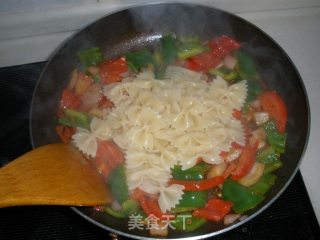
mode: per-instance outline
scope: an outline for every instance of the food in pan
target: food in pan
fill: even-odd
[[[282,166],[280,155],[285,152],[287,113],[286,106],[280,95],[274,90],[268,88],[261,78],[254,59],[241,48],[241,44],[231,37],[224,35],[205,41],[192,37],[179,37],[169,34],[160,38],[158,47],[130,52],[116,59],[104,59],[101,50],[95,47],[77,53],[83,68],[73,70],[68,86],[62,92],[56,130],[62,141],[74,144],[105,178],[114,198],[113,204],[99,208],[117,218],[128,218],[128,227],[149,229],[151,234],[165,236],[170,228],[180,231],[192,231],[209,221],[230,224],[245,217],[246,211],[254,208],[264,200],[265,196],[276,180],[275,171]]]

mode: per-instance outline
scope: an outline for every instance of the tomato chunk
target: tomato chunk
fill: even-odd
[[[112,141],[98,141],[98,147],[96,155],[93,161],[95,165],[97,170],[105,177],[107,177],[112,169],[123,162],[124,160],[124,156],[120,148]]]
[[[257,142],[253,144],[254,145],[249,144],[244,147],[242,152],[239,158],[238,159],[237,167],[236,168],[231,175],[232,179],[237,180],[238,180],[248,174],[253,166],[254,163],[256,158],[256,154],[258,146],[258,142]]]
[[[121,57],[123,58],[121,58],[114,60],[107,61],[99,65],[100,70],[100,74],[103,82],[107,84],[108,83],[116,82],[121,81],[123,77],[122,74],[128,72],[128,67],[125,58]]]
[[[274,91],[267,91],[261,95],[259,99],[262,107],[264,111],[268,112],[270,115],[274,120],[277,128],[280,133],[284,133],[286,128],[287,119],[287,115],[288,115],[286,106],[284,102],[278,93]]]
[[[221,199],[214,198],[214,199],[209,200],[205,207],[203,208],[198,209],[194,211],[193,212],[193,216],[198,217],[202,217],[208,220],[216,221],[220,221],[225,215],[229,213],[233,204],[231,201],[225,201]]]

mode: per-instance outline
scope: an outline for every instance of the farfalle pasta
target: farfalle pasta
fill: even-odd
[[[111,139],[121,147],[126,157],[126,169],[129,191],[138,188],[149,193],[160,194],[159,199],[161,209],[164,213],[174,207],[179,201],[183,193],[180,188],[171,189],[170,198],[166,199],[165,191],[160,189],[166,189],[171,175],[169,170],[178,164],[184,169],[189,169],[197,163],[197,159],[202,158],[205,163],[218,164],[222,162],[220,151],[229,151],[233,142],[243,145],[245,140],[244,133],[241,123],[231,115],[234,110],[240,110],[245,101],[247,90],[245,80],[229,86],[226,81],[221,78],[208,82],[205,76],[201,73],[194,72],[178,66],[169,66],[166,73],[166,81],[160,81],[156,79],[151,71],[142,72],[136,76],[125,79],[121,82],[106,86],[103,90],[103,94],[113,102],[114,106],[104,120],[94,119],[91,123],[91,133],[85,129],[78,129],[73,138],[78,148],[90,156],[95,156],[97,145],[94,139]],[[168,149],[164,153],[163,149]]]

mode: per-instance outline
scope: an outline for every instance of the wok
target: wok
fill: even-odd
[[[106,58],[111,58],[120,56],[129,51],[145,48],[152,48],[157,45],[161,36],[167,33],[173,33],[179,36],[198,36],[202,39],[208,39],[224,34],[229,35],[241,42],[244,50],[254,57],[262,77],[269,87],[278,91],[287,105],[289,118],[287,128],[288,133],[286,151],[282,157],[283,167],[276,172],[277,178],[275,185],[268,194],[264,202],[254,209],[248,212],[248,218],[243,221],[227,227],[213,223],[209,223],[194,232],[188,233],[174,231],[170,232],[168,238],[184,238],[188,237],[194,239],[209,237],[228,231],[250,220],[267,208],[284,190],[289,184],[297,170],[308,140],[310,116],[308,101],[303,83],[294,65],[280,46],[262,31],[252,24],[232,14],[204,6],[178,3],[160,3],[133,7],[110,14],[98,20],[84,28],[62,44],[53,54],[43,71],[34,92],[31,111],[31,123],[30,128],[33,146],[34,147],[58,141],[55,131],[56,120],[55,115],[58,108],[59,100],[62,89],[67,85],[71,71],[76,67],[80,67],[80,63],[77,57],[77,52],[86,48],[96,46],[101,48]],[[149,237],[148,232],[137,229],[128,230],[128,221],[115,219],[92,208],[78,208],[72,208],[80,215],[89,221],[110,232],[128,237],[141,239]]]

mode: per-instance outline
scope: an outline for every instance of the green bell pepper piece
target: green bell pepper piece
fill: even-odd
[[[165,65],[169,65],[174,63],[176,60],[178,56],[178,53],[176,45],[176,39],[171,35],[166,35],[161,38],[161,52],[163,61]]]
[[[215,68],[209,69],[209,73],[213,75],[220,76],[224,79],[228,81],[230,81],[235,80],[238,76],[239,78],[239,73],[228,68],[224,66],[222,66],[217,69]]]
[[[286,140],[286,133],[284,133],[282,134],[277,131],[274,121],[269,121],[263,125],[267,135],[267,141],[275,150],[276,151],[280,153],[284,153],[285,152]]]
[[[269,146],[257,152],[256,160],[265,164],[264,174],[270,173],[276,170],[282,166],[282,162],[280,160],[280,153],[276,151],[275,150],[272,146]]]
[[[248,210],[249,210],[255,207],[261,202],[264,200],[264,197],[256,193],[249,188],[242,185],[237,182],[230,179],[227,179],[223,185],[222,191],[223,197],[223,199],[229,201],[233,202],[233,206],[232,207],[235,213],[237,213],[241,214]]]
[[[130,70],[134,72],[138,72],[149,65],[152,65],[153,63],[153,56],[150,51],[144,50],[140,50],[142,51],[130,52],[125,55],[126,57],[126,61]]]
[[[189,192],[184,192],[184,195],[183,193],[182,198],[177,206],[178,208],[181,207],[191,207],[200,208],[204,207],[207,202],[208,196],[207,191],[193,191]]]
[[[173,208],[169,211],[172,213],[181,213],[190,212],[197,209],[196,207],[176,207],[174,208]]]
[[[89,116],[82,112],[78,111],[74,109],[64,109],[65,117],[61,118],[58,119],[58,123],[64,125],[75,128],[75,127],[79,127],[89,129],[91,120]]]
[[[174,179],[183,180],[200,180],[204,179],[209,168],[208,169],[208,165],[202,162],[193,167],[186,170],[182,170],[181,166],[176,164],[172,170],[172,175]]]
[[[251,190],[257,194],[264,195],[274,184],[277,176],[269,174],[264,174],[259,180],[258,182],[257,182],[253,185],[249,187],[250,189]]]
[[[258,81],[254,80],[247,80],[248,92],[247,98],[246,101],[247,102],[249,103],[253,101],[257,98],[258,95],[262,93],[262,88]]]
[[[83,66],[86,68],[93,65],[97,65],[103,61],[103,55],[100,49],[96,47],[91,48],[78,52],[78,56]]]
[[[165,75],[166,68],[167,66],[164,61],[162,53],[158,51],[157,51],[153,54],[153,58],[154,74],[156,79],[164,79]]]
[[[255,64],[252,58],[247,54],[241,51],[237,51],[236,53],[235,51],[235,56],[237,57],[239,66],[240,72],[239,72],[242,79],[253,79],[256,75],[257,72]]]
[[[199,41],[196,41],[192,40],[194,41],[180,42],[178,45],[178,58],[184,60],[191,57],[195,56],[203,52],[211,50],[210,49],[210,48],[201,44]]]
[[[165,77],[165,72],[168,65],[172,64],[176,61],[177,57],[177,53],[176,40],[172,35],[166,35],[161,38],[160,42],[161,46],[159,51],[156,51],[153,55],[153,61],[155,76],[156,79],[164,79]]]
[[[256,161],[263,163],[272,163],[276,161],[279,161],[280,157],[280,153],[276,152],[273,147],[269,146],[265,148],[262,148],[264,149],[258,151],[256,157]]]
[[[171,225],[176,229],[181,231],[190,232],[191,232],[195,230],[204,225],[207,221],[206,219],[198,217],[193,217],[191,213],[185,213],[182,215],[177,215],[176,219],[172,221],[171,220]]]
[[[264,174],[268,174],[273,172],[278,169],[282,167],[283,163],[279,160],[277,160],[271,163],[266,163],[265,165]]]
[[[120,204],[124,204],[122,203],[129,198],[129,192],[128,187],[126,182],[126,178],[124,165],[120,165],[116,167],[110,172],[110,173],[108,177],[108,184],[110,188],[112,194],[115,198]]]
[[[132,214],[137,214],[135,213],[139,212],[139,204],[137,201],[130,199],[128,199],[121,204],[121,209],[119,210],[113,210],[112,208],[108,207],[105,208],[104,211],[109,214],[115,217],[120,218],[125,218]]]

